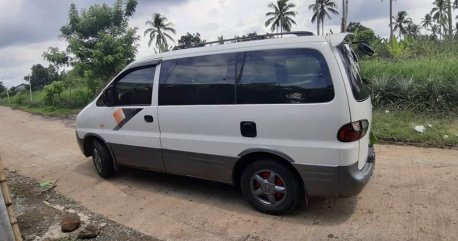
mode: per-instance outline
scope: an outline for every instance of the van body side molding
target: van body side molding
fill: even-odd
[[[289,162],[294,163],[295,161],[290,157],[284,153],[283,153],[279,151],[267,148],[250,148],[248,149],[243,151],[239,154],[238,155],[239,158],[241,158],[246,155],[248,154],[255,153],[268,153],[279,156],[288,161]]]

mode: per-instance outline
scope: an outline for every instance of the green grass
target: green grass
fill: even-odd
[[[368,79],[385,76],[401,78],[411,78],[416,81],[426,81],[432,79],[438,81],[456,81],[458,76],[458,56],[445,58],[439,57],[429,57],[405,59],[401,60],[381,59],[378,58],[366,59],[361,62],[361,65],[364,77]]]
[[[393,111],[386,113],[383,111],[375,111],[373,117],[373,132],[377,137],[380,143],[397,143],[418,145],[422,146],[443,147],[458,147],[458,116],[456,115],[445,118],[425,115],[403,111]],[[424,125],[427,129],[425,133],[419,133],[414,130],[414,127],[420,125]],[[448,138],[443,137],[448,134]],[[428,127],[429,124],[433,127]]]
[[[58,117],[65,118],[71,116],[69,115],[74,115],[78,114],[81,109],[82,108],[62,108],[42,107],[37,107],[24,105],[10,104],[1,104],[7,106],[8,106],[14,109],[18,109],[24,111],[34,114],[37,114],[49,117]]]
[[[408,110],[415,112],[446,116],[453,112],[458,115],[458,57],[441,58],[439,57],[425,57],[421,58],[416,58],[397,60],[387,60],[375,58],[362,61],[362,66],[363,76],[370,80],[372,92],[372,100],[375,107]]]

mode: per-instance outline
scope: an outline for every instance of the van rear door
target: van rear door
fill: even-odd
[[[345,83],[347,87],[347,93],[350,111],[351,121],[353,122],[363,120],[368,120],[369,126],[365,136],[359,140],[360,145],[359,149],[358,168],[361,170],[364,166],[367,160],[369,147],[371,124],[372,126],[372,107],[369,88],[361,76],[360,69],[357,56],[349,44],[344,43],[337,46],[338,55],[341,59],[344,67],[343,75],[346,76],[347,82]]]

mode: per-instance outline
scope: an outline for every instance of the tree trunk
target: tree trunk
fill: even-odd
[[[324,17],[321,22],[322,26],[322,35],[324,36],[325,35],[324,26]]]
[[[348,21],[349,11],[349,0],[345,0],[345,17],[344,32],[347,32]]]
[[[342,19],[341,28],[341,32],[347,32],[348,18],[348,7],[349,1],[347,0],[342,0]]]
[[[317,25],[317,35],[320,35],[320,19],[317,11],[316,15],[317,13],[317,19],[316,17]],[[315,0],[315,4],[318,5],[318,0]]]
[[[390,42],[393,37],[393,30],[392,15],[393,17],[392,12],[392,1],[394,0],[390,0]]]
[[[453,36],[453,25],[452,27],[453,23],[452,8],[452,0],[447,0],[448,6],[448,18],[449,24],[448,22],[449,26],[449,38],[451,39]]]
[[[320,20],[321,19],[317,18],[317,35],[320,35]]]
[[[342,33],[346,31],[344,31],[345,26],[344,28],[345,24],[345,0],[342,0],[342,14],[341,27],[341,31]]]

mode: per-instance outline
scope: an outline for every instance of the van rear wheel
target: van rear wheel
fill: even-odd
[[[96,140],[95,139],[92,143],[92,157],[95,168],[100,177],[107,178],[112,176],[115,172],[113,162],[113,160],[108,150],[105,145],[103,145],[100,141]]]
[[[302,199],[301,185],[292,170],[274,160],[261,160],[253,163],[246,167],[241,177],[241,189],[246,200],[258,211],[270,214],[277,215],[285,213],[295,208]]]

